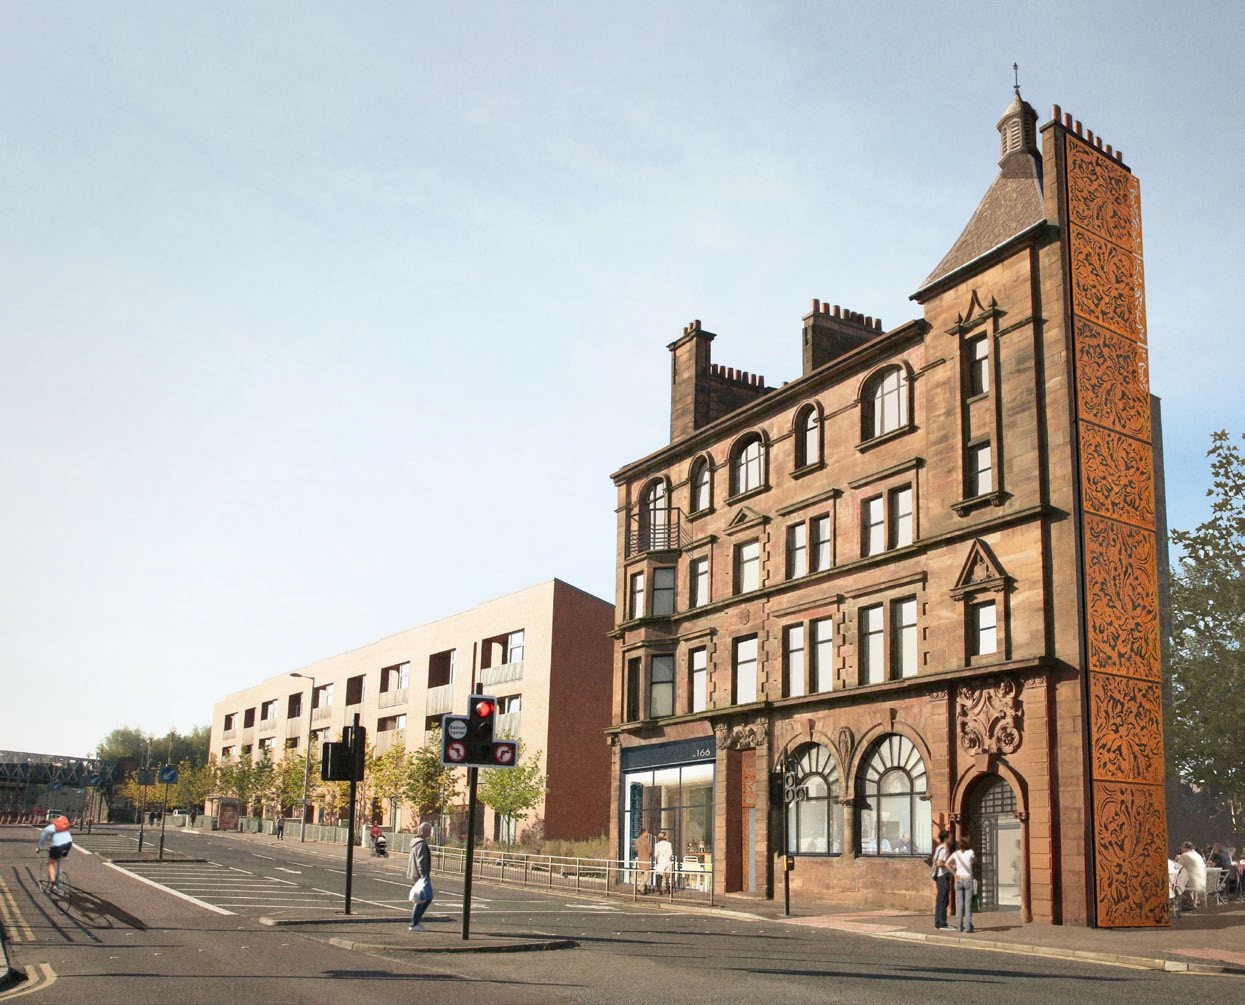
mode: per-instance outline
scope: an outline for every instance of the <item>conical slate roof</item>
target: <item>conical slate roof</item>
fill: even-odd
[[[1015,97],[997,124],[1001,139],[1000,173],[985,194],[967,225],[950,249],[921,285],[919,293],[1012,238],[1045,220],[1040,153],[1036,141],[1036,114],[1030,105],[1021,98],[1017,88]]]

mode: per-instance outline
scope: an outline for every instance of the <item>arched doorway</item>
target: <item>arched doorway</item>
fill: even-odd
[[[1003,777],[993,776],[981,780],[971,792],[968,809],[970,835],[975,849],[979,888],[979,911],[1020,910],[1023,861],[1021,823],[1017,816],[1016,797],[1009,783]]]

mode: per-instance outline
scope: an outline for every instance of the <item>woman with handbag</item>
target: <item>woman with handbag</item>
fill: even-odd
[[[420,824],[412,843],[407,865],[406,878],[414,881],[407,898],[414,903],[409,930],[415,932],[425,931],[420,921],[433,899],[433,889],[431,883],[431,854],[427,839],[431,832],[431,824],[426,821]]]
[[[969,840],[966,836],[958,844],[953,840],[950,845],[951,851],[948,862],[954,873],[957,930],[967,934],[974,932],[972,913],[972,903],[974,892],[974,882],[973,871],[975,856]]]

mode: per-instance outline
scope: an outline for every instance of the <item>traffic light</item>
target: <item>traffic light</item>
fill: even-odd
[[[467,734],[464,740],[467,751],[467,762],[484,766],[493,763],[494,732],[497,703],[494,697],[482,695],[471,695],[468,701]]]

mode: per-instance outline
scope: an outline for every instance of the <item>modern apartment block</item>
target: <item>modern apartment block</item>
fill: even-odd
[[[780,386],[710,359],[715,335],[693,321],[671,345],[671,442],[617,471],[617,557],[611,841],[624,857],[641,825],[669,830],[679,854],[713,870],[716,889],[774,896],[786,871],[793,889],[855,905],[928,909],[934,892],[925,858],[939,830],[973,839],[983,908],[1017,911],[1023,921],[1118,926],[1167,925],[1156,522],[1162,518],[1147,368],[1139,188],[1121,154],[1056,107],[1043,126],[1018,93],[999,121],[1000,171],[960,236],[912,296],[923,315],[888,329],[875,317],[814,301],[801,331],[802,372]]]
[[[213,708],[211,750],[222,761],[244,753],[256,757],[266,750],[275,761],[288,750],[302,753],[310,728],[313,757],[324,740],[338,740],[357,712],[377,753],[401,743],[410,751],[421,746],[445,713],[464,713],[476,684],[499,699],[498,730],[522,740],[528,751],[541,751],[550,789],[545,802],[528,817],[527,826],[539,818],[549,838],[593,837],[606,829],[609,756],[601,732],[609,723],[613,607],[607,602],[556,579],[482,603],[473,609],[395,635],[272,678],[226,697]],[[485,809],[484,836],[501,838],[507,823]]]

